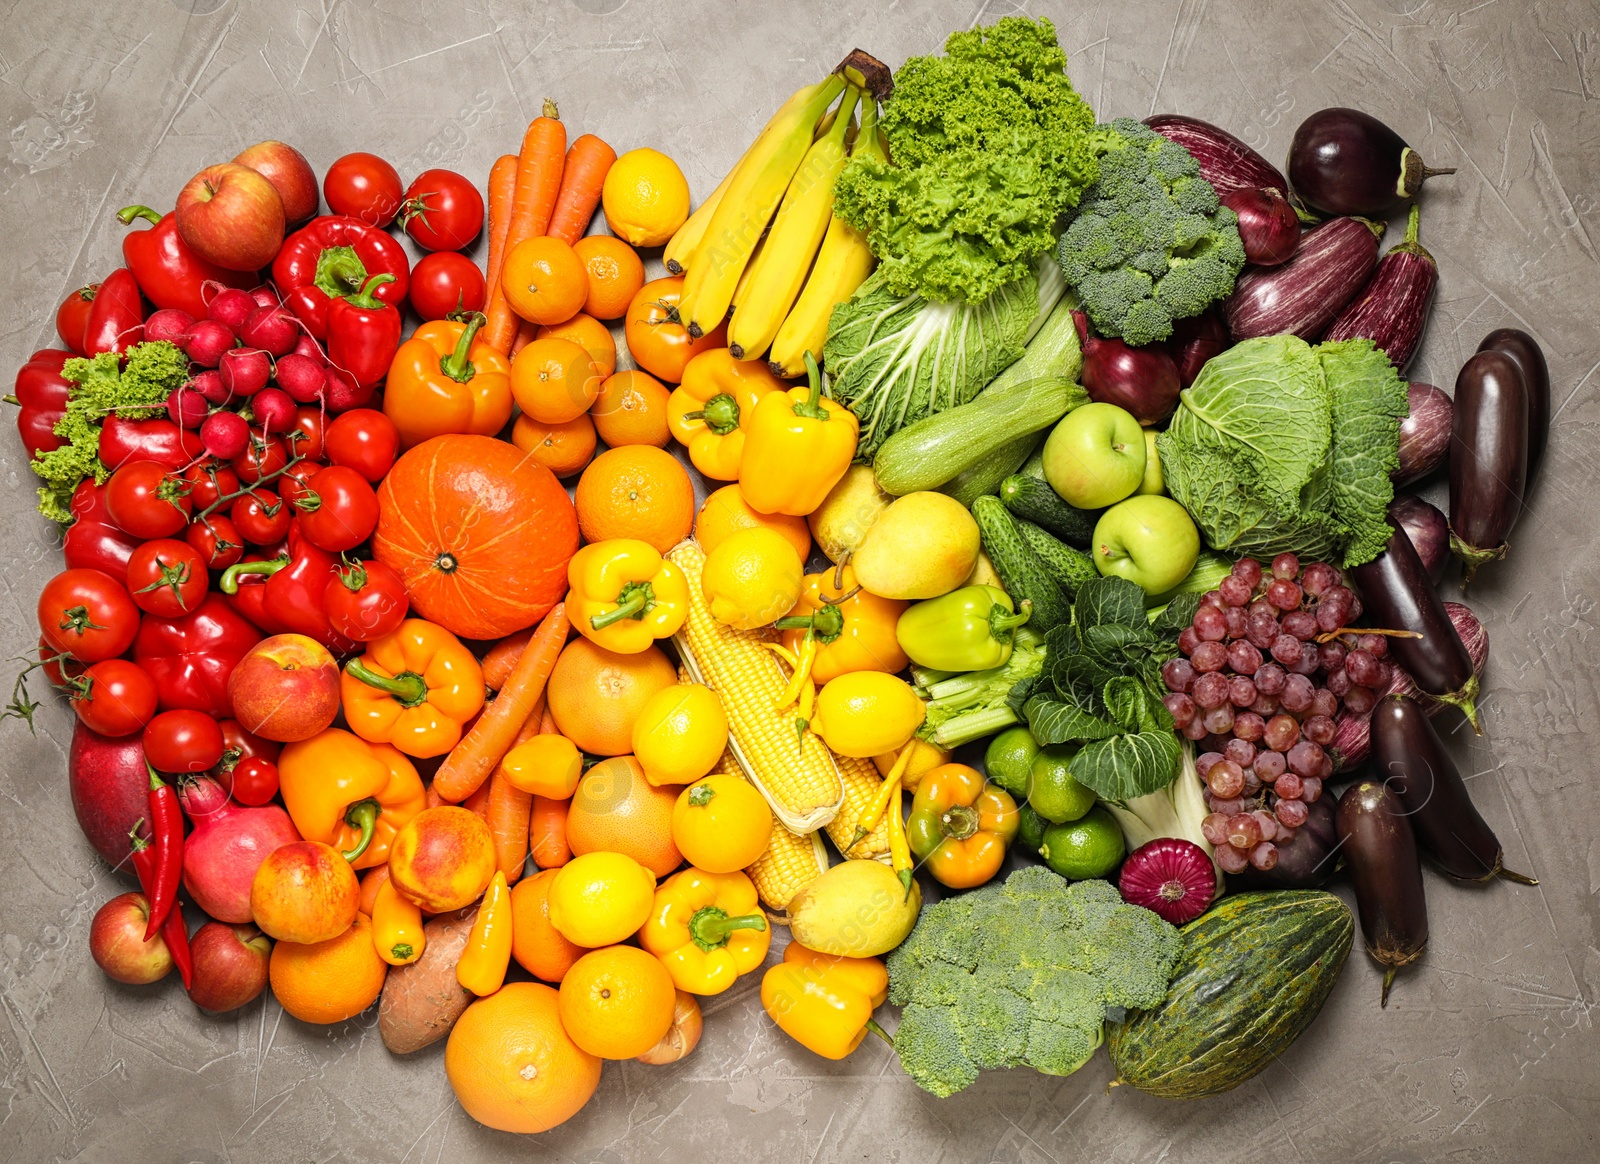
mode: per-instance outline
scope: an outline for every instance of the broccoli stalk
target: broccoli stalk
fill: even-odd
[[[1199,846],[1215,861],[1214,848],[1205,838],[1200,824],[1210,811],[1204,800],[1201,780],[1195,767],[1193,746],[1186,741],[1183,745],[1183,762],[1177,777],[1165,787],[1147,795],[1123,800],[1102,800],[1122,829],[1129,852],[1152,840],[1169,837],[1187,840]],[[1221,869],[1217,866],[1217,873],[1221,887]]]
[[[915,671],[919,693],[927,700],[926,717],[918,735],[946,751],[993,733],[1019,722],[1016,713],[1006,700],[1016,684],[1032,679],[1041,673],[1046,653],[1044,637],[1024,626],[1014,630],[1012,655],[1004,665],[982,671],[959,673]]]

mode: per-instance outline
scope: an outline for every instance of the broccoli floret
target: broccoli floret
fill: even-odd
[[[1234,213],[1220,205],[1215,189],[1200,176],[1198,163],[1184,148],[1129,118],[1096,127],[1096,147],[1100,152],[1100,178],[1087,189],[1058,246],[1058,261],[1097,331],[1140,346],[1168,338],[1175,320],[1194,316],[1229,293],[1245,260]]]
[[[963,1051],[975,1066],[981,1069],[997,1069],[1015,1066],[1024,1062],[1033,1010],[1027,996],[1009,989],[986,986],[972,992],[961,1011],[960,1029]]]
[[[894,1044],[903,1068],[917,1085],[941,1098],[962,1090],[976,1080],[978,1068],[967,1056],[954,1017],[958,1012],[952,1008],[911,1005],[905,1008],[894,1037]]]
[[[1069,1075],[1084,1065],[1091,1057],[1103,1039],[1103,1023],[1090,1028],[1062,1026],[1044,1021],[1035,1021],[1030,1024],[1027,1043],[1027,1057],[1029,1064],[1041,1073],[1059,1076]]]

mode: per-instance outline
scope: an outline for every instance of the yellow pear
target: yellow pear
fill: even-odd
[[[912,492],[893,501],[866,533],[851,561],[858,581],[867,591],[885,598],[916,600],[938,597],[961,586],[972,572],[981,549],[978,525],[964,506],[944,493]]]

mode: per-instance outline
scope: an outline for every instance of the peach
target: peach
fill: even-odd
[[[423,810],[397,832],[390,848],[390,880],[397,890],[427,912],[440,913],[465,907],[481,896],[498,868],[492,838],[487,824],[476,813],[460,807],[448,805]]]
[[[256,925],[273,939],[304,944],[322,942],[342,934],[353,922],[358,910],[359,885],[348,861],[335,849],[321,842],[299,841],[276,848],[259,866],[251,886],[251,907]]]
[[[326,729],[333,721],[340,707],[340,669],[330,652],[317,641],[300,634],[280,634],[263,639],[240,660],[229,678],[229,691],[235,717],[246,729],[266,739],[281,742],[306,740]]]

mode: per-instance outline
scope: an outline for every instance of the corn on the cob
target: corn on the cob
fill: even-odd
[[[775,639],[776,631],[738,631],[717,621],[711,614],[700,585],[705,554],[691,538],[673,549],[667,556],[684,570],[689,583],[690,615],[674,638],[688,672],[722,697],[730,728],[729,746],[750,781],[763,793],[779,822],[798,833],[811,833],[833,819],[843,802],[843,786],[830,750],[791,713],[778,710],[774,703],[789,684],[782,666],[764,644]]]
[[[714,767],[708,775],[735,775],[745,779],[745,773],[730,749],[725,748]]]
[[[828,858],[818,833],[804,835],[796,834],[781,825],[775,825],[767,850],[745,871],[755,885],[762,904],[774,914],[786,914],[789,903],[798,892],[828,868]],[[786,916],[775,920],[787,921]]]
[[[841,756],[834,756],[844,788],[844,802],[837,816],[824,829],[841,854],[849,858],[883,858],[889,853],[889,833],[886,815],[881,813],[871,828],[857,839],[858,832],[884,786],[884,782],[871,761]]]

